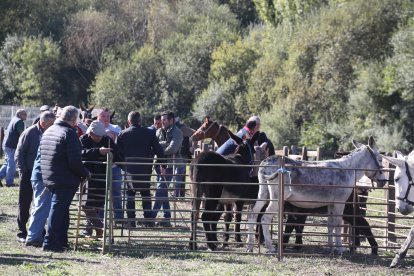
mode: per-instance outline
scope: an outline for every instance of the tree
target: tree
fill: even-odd
[[[99,106],[106,106],[117,112],[117,123],[126,124],[126,119],[129,112],[135,110],[140,112],[143,119],[143,124],[149,124],[152,120],[154,113],[159,112],[162,104],[161,98],[164,88],[162,76],[163,76],[163,68],[160,57],[155,52],[153,48],[149,46],[145,46],[133,54],[130,61],[118,61],[118,63],[110,66],[98,74],[92,88],[92,100]]]

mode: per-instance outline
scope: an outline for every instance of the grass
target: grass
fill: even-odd
[[[116,241],[116,250],[102,256],[98,251],[85,249],[87,245],[92,246],[99,242],[81,239],[82,246],[79,251],[71,251],[63,253],[48,253],[36,248],[29,248],[17,242],[15,237],[17,230],[16,220],[18,187],[13,188],[0,188],[0,275],[7,275],[112,275],[219,275],[385,275],[392,274],[399,275],[414,274],[414,259],[408,255],[403,268],[390,270],[388,267],[394,254],[381,252],[379,257],[370,257],[366,252],[353,255],[345,254],[341,257],[332,257],[328,255],[321,257],[285,257],[282,261],[278,261],[276,257],[263,254],[247,255],[230,253],[236,251],[243,252],[243,248],[220,254],[214,254],[202,251],[198,252],[192,252],[185,250],[181,252],[160,252],[139,250],[150,246],[137,240],[131,243],[138,245],[134,248],[127,248],[124,240]],[[142,234],[150,237],[150,234],[161,237],[160,233],[147,233]],[[187,236],[183,240],[187,244]],[[176,235],[175,231],[170,235]]]

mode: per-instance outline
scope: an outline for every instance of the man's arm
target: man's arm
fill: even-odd
[[[173,134],[172,140],[171,141],[164,150],[164,154],[167,155],[172,155],[179,151],[182,145],[183,137],[182,131],[177,128],[175,128],[172,134]]]
[[[25,160],[26,158],[29,146],[28,132],[26,132],[21,135],[20,135],[18,143],[16,150],[15,161],[16,161],[16,165],[18,169],[21,173],[25,173],[26,172],[28,168],[27,168]]]
[[[89,172],[83,165],[81,158],[81,153],[82,149],[81,144],[79,140],[75,131],[69,131],[66,136],[66,153],[67,153],[69,169],[75,174],[80,177],[89,177]]]

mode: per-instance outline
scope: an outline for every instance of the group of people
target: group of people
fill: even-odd
[[[115,163],[112,169],[113,179],[112,183],[114,215],[115,220],[122,224],[124,216],[122,206],[122,169],[126,172],[127,215],[130,228],[136,226],[136,218],[135,196],[138,191],[142,198],[142,207],[145,220],[140,221],[147,226],[155,226],[155,219],[162,208],[165,216],[157,225],[165,227],[171,226],[171,213],[169,203],[169,185],[174,175],[175,164],[181,162],[181,149],[183,141],[183,132],[177,127],[175,115],[170,110],[154,117],[154,126],[142,127],[140,113],[135,111],[128,113],[128,127],[122,131],[120,127],[110,123],[110,111],[106,108],[99,109],[96,120],[88,123],[85,134],[79,137],[79,125],[85,122],[79,122],[79,111],[75,106],[55,107],[51,112],[49,106],[42,106],[40,115],[33,125],[25,129],[24,125],[27,115],[25,110],[19,109],[8,126],[3,145],[5,156],[5,162],[0,171],[0,178],[6,178],[6,186],[14,186],[14,176],[16,165],[19,172],[20,181],[19,190],[18,228],[17,239],[29,246],[43,247],[44,251],[65,251],[68,247],[69,207],[81,183],[87,182],[88,187],[86,201],[83,207],[87,222],[84,234],[91,235],[94,228],[98,237],[102,235],[105,186],[104,176],[106,168],[103,163],[87,161],[100,161],[111,150]],[[157,185],[154,204],[152,206],[150,184],[153,166],[157,174]],[[125,161],[137,162],[137,165],[125,164],[121,164]],[[157,163],[153,164],[154,156],[157,156]],[[186,175],[184,170],[177,178]]]
[[[87,182],[86,200],[82,209],[86,217],[86,227],[82,234],[90,237],[94,230],[97,237],[102,237],[105,196],[105,183],[106,165],[102,162],[94,162],[104,160],[109,151],[113,153],[112,183],[114,218],[117,223],[127,227],[136,227],[137,223],[147,226],[171,227],[171,214],[169,198],[169,188],[174,176],[176,184],[173,196],[184,197],[185,158],[189,147],[184,147],[194,130],[181,124],[173,112],[167,111],[154,116],[154,123],[149,127],[142,127],[140,113],[134,110],[128,114],[128,125],[124,130],[110,122],[110,109],[100,108],[95,121],[87,120],[79,121],[79,111],[75,106],[55,107],[51,112],[49,106],[42,106],[39,117],[32,126],[24,130],[24,124],[27,114],[25,110],[19,109],[9,124],[3,145],[5,156],[5,162],[0,170],[0,178],[6,178],[6,185],[12,187],[16,164],[20,175],[18,216],[17,220],[19,231],[17,235],[18,240],[29,246],[43,247],[45,251],[65,251],[68,247],[69,207],[81,183],[82,190]],[[244,128],[237,133],[240,137],[249,137],[260,129],[260,117],[254,116],[249,119]],[[142,200],[143,219],[136,219],[136,195],[138,191]],[[155,192],[154,205],[152,201],[150,184],[153,169],[157,176],[157,186]],[[124,211],[122,205],[122,183],[126,183],[126,212],[128,220],[124,220]],[[234,145],[230,139],[217,151],[223,154],[229,153]],[[164,218],[155,220],[162,208]],[[79,135],[79,128],[84,129],[83,135]]]

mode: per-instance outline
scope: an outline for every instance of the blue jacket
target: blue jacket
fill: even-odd
[[[233,154],[235,151],[237,147],[237,145],[233,139],[231,138],[229,138],[223,145],[218,148],[216,152],[220,154],[225,156],[226,155]],[[244,128],[241,128],[235,135],[241,138],[242,138],[246,135],[249,135],[248,131]]]

